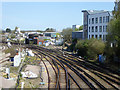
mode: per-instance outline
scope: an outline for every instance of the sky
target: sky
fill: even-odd
[[[83,23],[83,13],[80,11],[85,10],[105,10],[112,11],[114,7],[114,2],[2,2],[2,29],[6,29],[8,27],[13,30],[14,30],[16,26],[20,27],[21,30],[44,30],[47,28],[53,28],[57,30],[58,31],[60,31],[65,28],[71,27],[76,24],[78,25],[82,25]]]

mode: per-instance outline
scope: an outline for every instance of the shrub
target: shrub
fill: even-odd
[[[77,42],[77,39],[76,38],[72,40],[72,44],[68,47],[69,50],[73,52],[74,51],[76,51],[75,46]]]
[[[10,53],[12,58],[13,57],[16,55],[16,51],[14,47],[12,47],[5,50],[6,55],[8,53]]]
[[[81,57],[86,57],[90,59],[96,59],[97,55],[105,53],[104,52],[105,45],[103,41],[95,39],[91,39],[89,40],[84,40],[78,41],[78,42],[75,47],[78,51],[78,55],[83,56]]]

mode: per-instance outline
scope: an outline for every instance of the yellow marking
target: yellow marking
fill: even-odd
[[[57,84],[55,83],[49,83],[52,84]],[[48,84],[47,82],[46,84]]]
[[[57,66],[60,67],[62,66]]]
[[[59,83],[62,85],[66,85],[66,83]],[[49,83],[51,84],[57,84],[55,83]],[[48,83],[44,83],[47,84],[48,84]]]
[[[46,69],[45,72],[47,72]]]
[[[51,65],[47,65],[47,67],[53,67]]]

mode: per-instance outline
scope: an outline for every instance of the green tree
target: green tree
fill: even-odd
[[[16,25],[15,30],[15,31],[20,27],[18,27]]]
[[[10,30],[12,29],[8,28],[7,27],[6,32],[10,33],[12,31]]]
[[[79,29],[75,28],[75,31],[79,31]]]
[[[116,19],[120,17],[120,0],[118,3],[118,10],[116,11],[117,10],[113,10],[114,19],[115,17]]]
[[[120,48],[120,16],[118,19],[114,19],[109,23],[108,27],[108,31],[107,44],[109,47],[112,43],[114,46],[110,48],[113,48],[114,55],[118,56],[120,58],[119,54]]]
[[[62,32],[63,37],[65,42],[71,43],[72,41],[72,31],[74,31],[70,28],[65,28],[67,29],[63,29]]]
[[[119,1],[118,7],[118,11],[113,10],[115,11],[113,11],[114,18],[109,22],[107,30],[108,32],[107,41],[106,45],[107,43],[105,52],[106,54],[108,59],[111,60],[109,59],[113,60],[113,57],[116,56],[119,58],[120,58],[119,52],[120,50],[120,3]],[[111,47],[111,44],[113,44],[113,47]]]
[[[82,24],[79,28],[79,30],[83,30],[83,26]]]
[[[83,25],[82,25],[78,28],[80,29],[75,28],[75,31],[78,31],[83,30]]]
[[[44,31],[47,32],[56,32],[56,30],[52,28],[48,28]]]
[[[11,38],[15,38],[15,35],[11,35]]]
[[[17,32],[16,31],[19,27],[16,26],[14,30],[11,32],[13,33]]]
[[[61,35],[60,33],[56,33],[56,36],[57,38],[62,36]]]

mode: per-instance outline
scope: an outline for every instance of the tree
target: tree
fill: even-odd
[[[58,38],[62,36],[61,35],[60,33],[56,33],[56,37]]]
[[[116,18],[116,19],[120,17],[120,1],[115,5],[118,5],[117,11],[116,11],[115,7],[113,12],[114,18]]]
[[[15,30],[15,31],[20,27],[18,27],[16,25]]]
[[[99,54],[103,54],[104,52],[105,47],[105,43],[103,41],[92,38],[93,39],[87,40],[81,40],[77,42],[76,46],[75,46],[78,51],[78,54],[83,57],[85,56],[89,59],[96,59]]]
[[[82,24],[79,28],[79,30],[83,30],[83,26]]]
[[[52,28],[48,28],[44,31],[47,32],[56,32],[56,30]]]
[[[106,52],[107,58],[113,60],[113,56],[114,58],[115,56],[119,58],[120,60],[119,50],[120,52],[120,1],[118,4],[118,9],[116,12],[114,9],[113,13],[114,17],[110,22],[108,25],[107,32],[108,30],[107,43],[106,48]],[[113,44],[113,47],[111,47],[111,44]],[[112,52],[109,52],[110,51]]]
[[[74,31],[70,28],[65,28],[67,29],[63,29],[62,32],[63,37],[65,42],[71,43],[72,41],[72,31]]]
[[[10,30],[12,29],[8,28],[7,27],[6,32],[10,33],[12,31]]]
[[[78,28],[80,29],[75,28],[75,31],[78,31],[83,30],[83,25],[82,25]]]
[[[108,31],[107,44],[109,46],[112,44],[114,45],[114,47],[110,47],[110,48],[114,48],[113,49],[114,54],[111,54],[117,56],[120,58],[119,54],[120,48],[120,16],[118,19],[114,19],[109,23],[108,27]]]
[[[75,28],[75,31],[79,31],[79,29]]]

